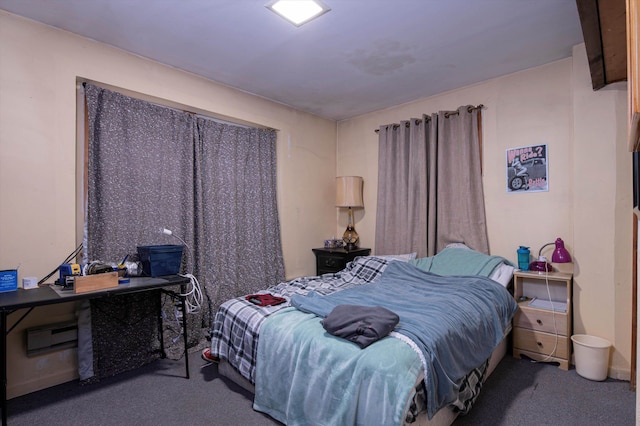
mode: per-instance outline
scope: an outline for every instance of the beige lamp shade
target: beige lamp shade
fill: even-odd
[[[358,176],[344,176],[336,178],[336,207],[364,207],[363,200],[363,178]]]

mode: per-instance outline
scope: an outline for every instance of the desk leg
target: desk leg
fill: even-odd
[[[180,284],[181,293],[180,297],[182,309],[182,325],[183,329],[184,349],[184,353],[186,372],[186,378],[188,379],[190,378],[189,367],[189,360],[187,344],[188,340],[187,329],[187,321],[186,298],[185,294],[187,290],[185,284]]]
[[[2,390],[1,400],[2,418],[2,424],[3,426],[7,425],[7,312],[3,310],[0,313],[0,330],[2,333],[2,337],[0,340],[0,350],[2,357],[1,375],[0,379],[2,382],[1,386]]]
[[[158,324],[158,334],[160,342],[161,348],[161,358],[167,358],[165,347],[164,336],[163,318],[162,303],[162,290],[158,296],[157,299]]]

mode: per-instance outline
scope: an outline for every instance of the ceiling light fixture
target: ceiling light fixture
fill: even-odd
[[[268,3],[265,7],[281,16],[298,27],[314,19],[331,10],[331,9],[318,0],[275,0]]]

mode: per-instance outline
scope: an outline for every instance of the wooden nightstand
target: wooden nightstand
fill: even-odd
[[[316,271],[317,275],[337,272],[345,268],[348,262],[352,261],[356,256],[368,256],[372,249],[364,248],[359,248],[354,250],[348,251],[342,248],[329,249],[319,248],[312,249],[316,257]]]
[[[526,271],[515,271],[514,276],[514,296],[518,302],[519,308],[514,317],[513,324],[513,356],[518,359],[522,354],[536,361],[549,362],[558,362],[561,369],[568,370],[571,357],[572,307],[572,274],[557,272],[542,273]],[[549,293],[552,301],[557,303],[554,311],[549,307],[534,307],[534,298],[547,306],[549,302]],[[566,310],[557,310],[559,304],[566,304]],[[547,290],[547,278],[549,286],[549,292]],[[526,301],[520,298],[527,297]]]

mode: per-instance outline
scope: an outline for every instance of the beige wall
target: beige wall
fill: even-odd
[[[219,115],[278,129],[278,196],[286,274],[289,278],[315,273],[315,262],[311,249],[333,234],[335,228],[334,185],[336,144],[336,123],[264,99],[244,93],[158,63],[0,11],[0,197],[0,269],[12,268],[20,264],[19,276],[44,276],[57,266],[76,246],[75,166],[76,144],[76,79],[80,77],[182,104]],[[73,307],[64,305],[53,308],[39,308],[9,335],[9,397],[14,396],[75,377],[75,355],[73,350],[27,359],[22,339],[24,328],[73,318]],[[251,236],[247,236],[246,243],[252,244]]]
[[[574,332],[593,334],[610,340],[614,344],[609,374],[614,377],[629,379],[631,324],[631,157],[626,151],[626,85],[592,92],[585,48],[581,45],[574,48],[574,57],[421,100],[368,114],[338,123],[337,175],[362,175],[365,183],[364,198],[365,209],[356,213],[356,224],[363,246],[374,248],[377,176],[377,134],[373,131],[382,125],[440,110],[452,110],[463,104],[484,105],[483,114],[483,181],[491,252],[516,261],[516,249],[521,245],[530,246],[535,255],[541,246],[562,236],[575,261],[574,304]],[[506,193],[505,149],[541,143],[549,144],[549,191],[541,193]],[[346,214],[340,213],[336,233],[346,226]],[[358,158],[358,162],[344,160]]]
[[[631,323],[632,293],[631,280],[632,218],[632,156],[627,150],[627,99],[626,84],[612,86],[597,92],[592,91],[585,49],[581,46],[574,48],[573,74],[574,140],[573,154],[574,164],[572,200],[573,204],[574,250],[579,261],[574,286],[574,303],[576,307],[574,315],[575,331],[605,338],[612,342],[615,349],[612,354],[610,376],[618,378],[629,379],[631,343]]]

